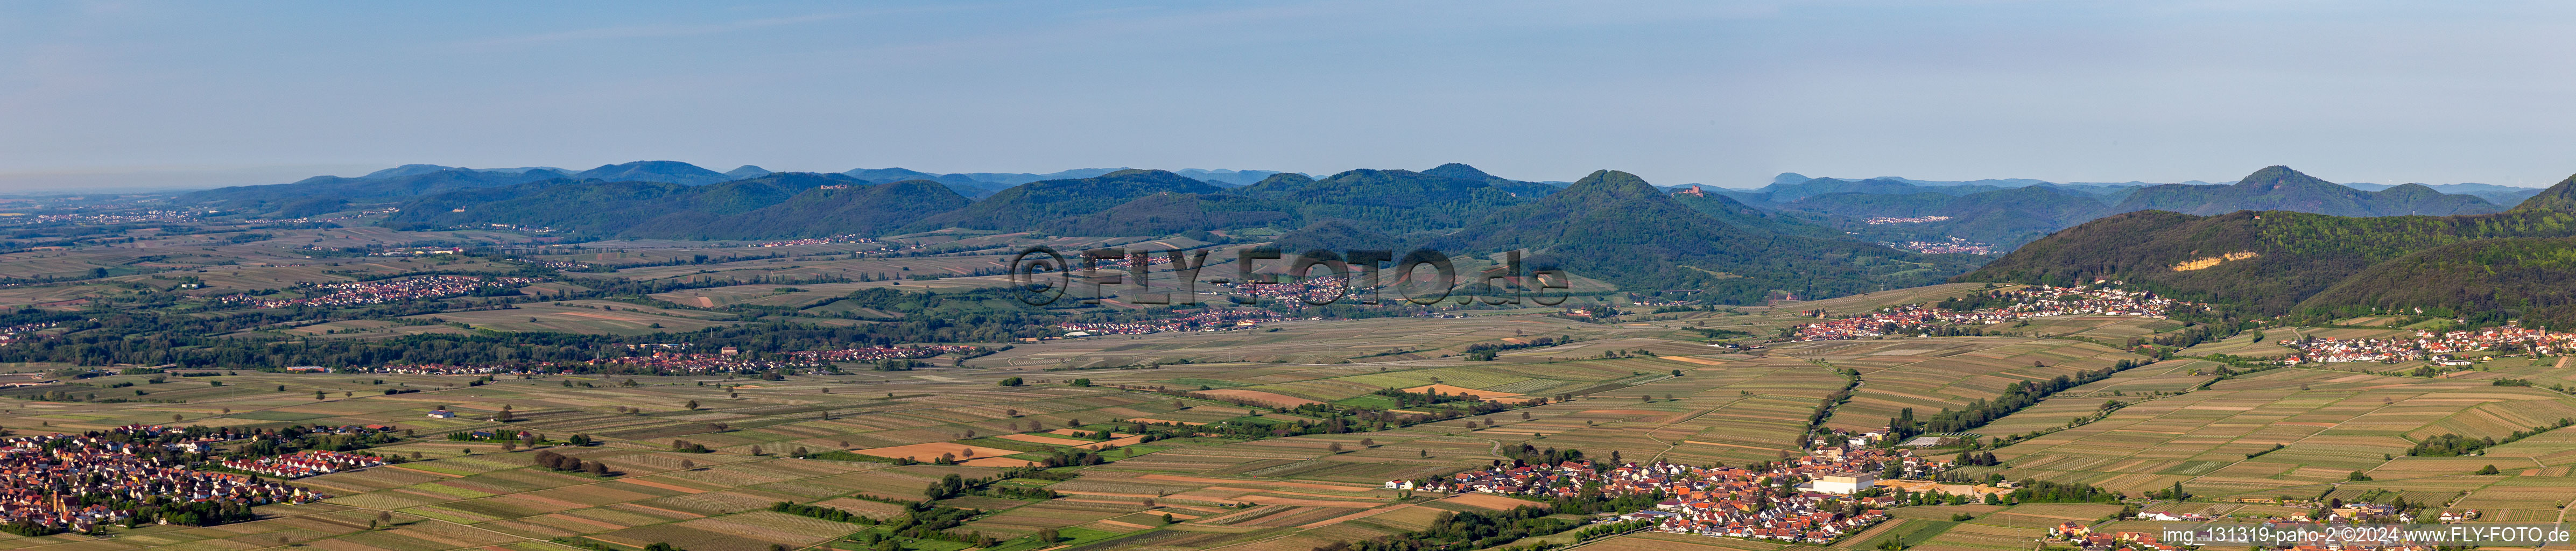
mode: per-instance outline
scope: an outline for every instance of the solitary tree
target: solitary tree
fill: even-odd
[[[683,470],[692,470],[696,468],[696,466],[692,460],[682,459],[679,464]]]
[[[755,445],[750,448],[750,454],[757,456],[764,455],[761,446]]]
[[[685,405],[685,409],[694,410],[699,408],[699,403],[694,400],[688,400]]]
[[[807,448],[800,446],[794,449],[792,456],[802,458],[809,455]]]

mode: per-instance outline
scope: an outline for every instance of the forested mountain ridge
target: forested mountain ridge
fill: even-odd
[[[621,232],[630,237],[706,240],[785,239],[845,235],[877,235],[887,233],[927,216],[952,211],[968,205],[971,201],[941,183],[925,180],[909,180],[879,184],[844,184],[820,186],[782,184],[780,188],[804,190],[773,204],[731,216],[700,220],[664,216]]]
[[[1957,195],[1927,191],[1900,195],[1890,195],[1841,192],[1809,196],[1780,206],[1780,210],[1816,212],[1858,219],[1945,217],[1949,219],[1875,226],[1882,229],[1912,231],[1929,237],[1946,235],[2012,248],[2052,232],[2109,214],[2112,207],[2096,196],[2055,186],[2035,185],[2026,187],[1995,189]]]
[[[1469,165],[1454,162],[1444,164],[1422,171],[1422,174],[1482,183],[1508,193],[1525,196],[1542,196],[1554,193],[1562,188],[1541,183],[1512,180],[1491,175]]]
[[[2537,210],[2550,210],[2564,212],[2576,212],[2576,174],[2571,176],[2531,197],[2514,207],[2514,211]]]
[[[449,170],[461,170],[481,172],[523,173],[535,170],[544,170],[569,174],[573,171],[552,167],[485,168],[475,169],[428,164],[407,164],[380,170],[356,177],[356,179],[383,179]]]
[[[1252,186],[1236,188],[1230,192],[1283,204],[1298,215],[1298,226],[1307,221],[1348,220],[1388,234],[1457,228],[1500,207],[1522,204],[1556,191],[1552,186],[1495,178],[1462,164],[1453,163],[1436,168],[1441,174],[1403,170],[1355,169],[1316,179],[1293,174],[1276,174]]]
[[[405,229],[439,229],[496,224],[551,228],[594,235],[617,235],[638,227],[671,227],[708,222],[778,204],[804,191],[826,185],[844,185],[856,182],[844,176],[808,173],[774,173],[758,178],[698,186],[653,182],[548,180],[503,187],[462,190],[423,197],[400,204],[401,211],[388,218],[381,225]]]
[[[1126,169],[1088,178],[1033,182],[1012,187],[956,210],[926,217],[906,227],[912,231],[925,231],[953,227],[982,230],[1025,231],[1056,219],[1090,214],[1110,209],[1135,199],[1162,193],[1210,194],[1224,190],[1165,170]]]
[[[2527,324],[2563,329],[2576,322],[2576,287],[2567,283],[2576,280],[2576,237],[2518,237],[2468,241],[2433,247],[2373,265],[2301,302],[2300,310],[2352,315],[2374,312],[2411,312],[2415,308],[2425,308],[2428,314],[2444,316],[2521,319]]]
[[[2114,212],[2162,210],[2186,214],[2209,215],[2242,210],[2285,210],[2344,216],[2385,216],[2479,214],[2503,210],[2476,196],[2444,194],[2420,184],[2406,184],[2378,191],[2365,191],[2321,180],[2277,164],[2254,172],[2235,184],[2204,186],[2170,184],[2148,187],[2128,196],[2113,208]]]
[[[1701,289],[1700,297],[1740,304],[1757,302],[1782,290],[1800,297],[1834,295],[1928,284],[1967,268],[1965,260],[1929,257],[1856,240],[1789,235],[1737,227],[1704,214],[1629,173],[1600,170],[1560,191],[1526,204],[1500,209],[1459,231],[1423,242],[1420,247],[1476,254],[1524,249],[1526,266],[1560,268],[1638,289]]]
[[[2511,211],[2491,214],[2439,216],[2350,217],[2287,211],[2241,211],[2207,217],[2152,210],[2123,213],[2088,222],[2031,243],[1956,280],[2070,284],[2102,279],[2127,280],[2197,300],[2240,303],[2275,313],[2306,312],[2333,313],[2374,306],[2473,311],[2482,307],[2470,296],[2549,280],[2566,281],[2576,273],[2560,272],[2553,258],[2576,232],[2576,203],[2551,199],[2576,193],[2576,180],[2570,180]],[[2475,259],[2497,266],[2490,270],[2459,259]],[[2513,306],[2537,310],[2547,304]]]
[[[348,202],[381,201],[467,189],[507,186],[556,178],[566,178],[567,174],[547,169],[536,169],[520,172],[490,171],[442,167],[427,171],[387,169],[376,174],[395,173],[391,176],[349,178],[330,176],[318,176],[286,184],[225,187],[182,194],[176,200],[187,203],[209,203],[232,209],[259,212],[276,212],[296,204],[316,204],[343,205]],[[279,214],[289,217],[332,211],[325,210],[318,212]],[[408,165],[414,170],[421,165]]]
[[[722,182],[733,179],[723,174],[688,163],[676,161],[634,161],[625,163],[610,164],[573,174],[572,178],[588,180],[656,182],[689,185],[704,185]]]
[[[1668,194],[1673,200],[1702,214],[1733,226],[1750,230],[1773,233],[1835,239],[1845,239],[1845,232],[1792,217],[1793,211],[1766,211],[1743,203],[1729,196],[1708,191],[1704,188],[1685,188]]]
[[[2538,188],[2527,188],[2478,183],[2458,183],[2454,184],[2417,184],[2441,193],[2476,196],[2496,205],[2516,204],[2540,192]],[[2345,182],[2341,185],[2367,191],[2378,191],[2397,186],[2378,184]]]
[[[1228,193],[1194,193],[1164,192],[1135,199],[1101,211],[1051,220],[1038,225],[1037,229],[1055,235],[1162,235],[1194,231],[1208,231],[1290,224],[1302,219],[1296,212],[1293,204]]]

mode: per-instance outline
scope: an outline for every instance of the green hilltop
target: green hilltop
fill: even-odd
[[[2129,212],[2089,222],[2034,242],[1956,280],[2067,284],[2103,279],[2125,280],[2193,299],[2244,304],[2267,312],[2336,315],[2418,308],[2445,313],[2488,313],[2562,323],[2576,320],[2563,282],[2575,281],[2576,231],[2576,179],[2569,180],[2507,212],[2478,215],[2355,217],[2284,211],[2241,211],[2207,217],[2160,211]]]

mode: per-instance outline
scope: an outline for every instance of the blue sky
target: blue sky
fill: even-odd
[[[897,166],[930,171],[1052,171],[1076,167],[1229,168],[1327,172],[1465,162],[1509,178],[1566,180],[1600,168],[1628,170],[1660,184],[1760,185],[1776,172],[1939,179],[2021,177],[2068,181],[2231,180],[2266,165],[2285,164],[2333,181],[2546,185],[2575,171],[2576,2],[2049,2],[1913,0],[1777,2],[824,2],[257,3],[165,2],[0,3],[0,191],[271,184],[314,174],[352,175],[399,163],[580,168],[639,159],[683,160],[721,171],[746,163],[781,171]]]

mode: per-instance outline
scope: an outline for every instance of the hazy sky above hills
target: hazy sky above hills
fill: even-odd
[[[2069,181],[2227,181],[2278,163],[2333,181],[2546,185],[2576,170],[2576,114],[2576,2],[2055,2],[1890,0],[1791,2],[1578,2],[1574,7],[1500,2],[1268,2],[482,3],[465,10],[452,3],[0,3],[0,189],[216,186],[356,174],[401,163],[578,168],[641,159],[683,160],[721,171],[746,163],[784,171],[898,166],[936,172],[1048,172],[1075,167],[1238,168],[1327,173],[1349,168],[1424,168],[1456,160],[1511,179],[1572,180],[1597,167],[1629,170],[1657,183],[1755,187],[1782,170],[1843,178],[1891,175],[1940,180],[2016,177]]]

